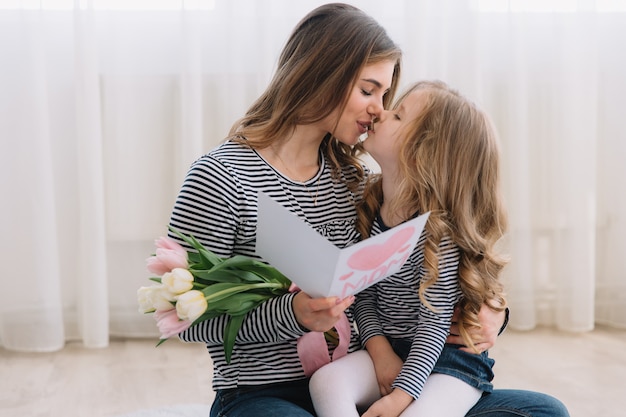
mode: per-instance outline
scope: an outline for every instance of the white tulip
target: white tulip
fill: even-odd
[[[175,268],[170,272],[163,274],[161,282],[171,293],[176,294],[181,294],[190,290],[193,288],[193,284],[194,278],[190,271],[186,269],[180,268]]]
[[[164,285],[152,285],[154,286],[140,287],[137,292],[139,307],[139,313],[146,313],[153,312],[156,310],[165,311],[174,308],[174,302],[176,299],[176,295],[172,293]]]
[[[202,291],[192,290],[177,296],[176,308],[178,317],[182,320],[188,320],[193,322],[206,312],[208,305],[207,301]]]
[[[147,313],[154,312],[156,309],[153,304],[151,292],[152,294],[154,286],[145,287],[147,286],[142,286],[137,290],[137,294],[139,307],[139,313]]]

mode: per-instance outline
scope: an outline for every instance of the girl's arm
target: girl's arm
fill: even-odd
[[[459,250],[450,238],[444,238],[439,246],[439,279],[427,289],[425,297],[435,311],[420,303],[420,309],[416,324],[417,328],[410,349],[408,356],[392,386],[392,391],[374,403],[363,416],[368,417],[397,417],[420,395],[426,379],[430,374],[442,350],[451,322],[454,306],[460,297],[461,292],[457,277],[460,254]],[[416,281],[421,282],[425,280],[423,266],[415,272]]]
[[[462,295],[458,279],[458,268],[460,256],[460,250],[449,237],[444,237],[439,246],[439,277],[435,284],[428,288],[425,295],[427,300],[435,311],[422,304],[420,308],[418,325],[409,354],[400,373],[393,386],[401,389],[415,398],[419,397],[426,379],[430,374],[443,348],[451,323],[454,307]],[[423,279],[423,272],[419,277]]]
[[[402,359],[396,354],[385,336],[373,336],[366,342],[366,349],[372,360],[374,367],[379,388],[381,395],[385,395],[390,394],[393,390],[392,385],[402,369],[403,363]]]
[[[397,377],[403,365],[401,358],[396,355],[383,332],[382,326],[377,313],[377,296],[378,284],[377,284],[357,294],[355,304],[355,319],[361,340],[363,345],[368,352],[374,365],[377,381],[381,395],[389,394],[392,390],[391,386],[393,382]]]

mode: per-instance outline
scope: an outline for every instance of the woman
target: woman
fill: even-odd
[[[400,73],[401,52],[378,23],[358,9],[344,4],[330,4],[313,10],[294,29],[279,59],[277,70],[267,89],[234,126],[227,141],[195,162],[188,173],[174,207],[169,225],[184,233],[193,235],[212,251],[224,257],[240,254],[258,258],[255,249],[258,192],[262,191],[291,210],[335,244],[343,247],[359,239],[355,227],[355,202],[359,200],[367,172],[355,156],[352,147],[380,113],[395,91]],[[180,334],[182,340],[206,343],[214,363],[213,386],[217,393],[210,415],[249,416],[279,415],[290,416],[310,416],[313,412],[308,391],[308,380],[303,371],[297,351],[297,339],[309,331],[326,331],[333,327],[354,300],[330,298],[312,299],[304,292],[296,292],[270,300],[249,313],[239,333],[230,363],[226,363],[221,342],[226,318],[220,317],[204,322]],[[353,335],[350,350],[360,347],[357,338]]]

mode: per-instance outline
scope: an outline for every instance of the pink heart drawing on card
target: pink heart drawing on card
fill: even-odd
[[[383,265],[395,255],[406,251],[410,247],[407,243],[415,231],[414,226],[408,226],[397,231],[391,237],[381,244],[372,244],[364,247],[351,255],[347,262],[348,266],[353,269],[363,271],[371,271],[376,269]],[[347,278],[346,276],[341,278]]]

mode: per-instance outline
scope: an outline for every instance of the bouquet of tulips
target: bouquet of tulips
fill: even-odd
[[[174,229],[169,229],[196,251],[188,251],[170,237],[161,237],[156,240],[156,253],[147,259],[147,269],[158,276],[149,279],[157,283],[150,286],[143,286],[138,289],[139,312],[144,313],[154,313],[161,336],[158,345],[196,323],[222,315],[228,315],[228,320],[224,334],[224,348],[227,362],[229,362],[237,334],[243,322],[246,313],[268,299],[289,292],[291,281],[274,268],[260,261],[244,256],[239,255],[229,258],[222,258],[207,249],[192,236],[186,236]]]

